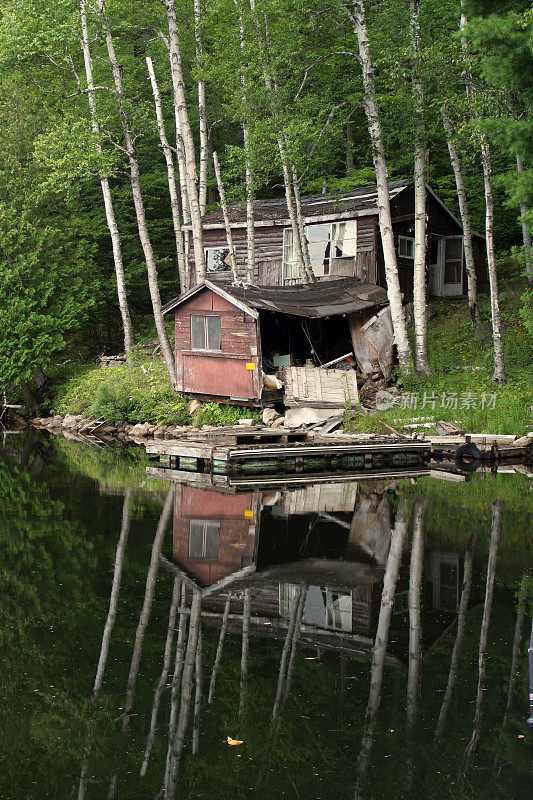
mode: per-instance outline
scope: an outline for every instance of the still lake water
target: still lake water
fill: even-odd
[[[141,449],[96,448],[60,439],[10,436],[0,454],[2,622],[0,799],[40,798],[232,798],[363,798],[370,800],[401,798],[533,798],[533,735],[525,724],[529,715],[528,658],[531,619],[531,573],[533,565],[532,482],[525,474],[475,475],[463,484],[416,476],[355,481],[339,474],[316,484],[213,487],[192,479],[172,482],[150,478]]]

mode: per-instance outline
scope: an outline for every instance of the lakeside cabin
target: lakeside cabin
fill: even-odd
[[[302,210],[313,270],[319,281],[352,277],[386,288],[385,267],[378,222],[377,186],[367,186],[344,193],[302,197]],[[461,223],[439,198],[427,183],[427,266],[429,295],[435,297],[456,297],[467,294],[467,280],[464,262],[463,232]],[[302,282],[292,245],[292,230],[285,199],[268,199],[254,201],[254,221],[256,264],[253,284],[260,286],[285,286]],[[414,225],[414,185],[411,179],[390,182],[390,202],[401,289],[406,303],[413,299]],[[232,277],[222,209],[207,212],[203,219],[203,232],[206,257],[207,279],[231,283]],[[246,208],[242,203],[232,203],[228,208],[238,275],[244,279],[246,268]],[[488,286],[484,251],[484,237],[474,233],[473,246],[478,286],[481,291]],[[189,236],[189,251],[190,287],[195,284],[195,268],[192,240]]]
[[[192,289],[163,306],[163,313],[174,312],[177,390],[197,397],[262,406],[275,404],[340,407],[359,401],[356,367],[361,385],[368,377],[388,379],[393,363],[392,327],[388,305],[384,261],[379,230],[376,186],[368,186],[346,193],[301,198],[313,272],[318,280],[311,284],[302,283],[292,245],[292,231],[284,199],[254,201],[256,266],[253,285],[234,284],[221,209],[205,214],[203,224],[207,271],[206,280],[194,287],[195,266],[191,236],[188,255]],[[462,226],[427,183],[427,267],[429,296],[456,297],[467,293]],[[413,299],[414,225],[414,189],[412,179],[390,183],[390,199],[401,287],[405,303]],[[246,271],[246,211],[242,204],[230,204],[229,209],[237,271],[243,279]],[[482,236],[475,234],[474,253],[479,290],[487,286]]]

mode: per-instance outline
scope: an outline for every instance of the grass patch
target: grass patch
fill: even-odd
[[[159,358],[129,367],[123,364],[102,369],[95,367],[75,367],[72,375],[56,386],[52,409],[55,414],[81,414],[86,417],[96,416],[118,423],[148,422],[153,424],[182,425],[186,424],[205,425],[224,425],[235,424],[240,418],[253,416],[256,420],[260,415],[245,408],[215,403],[205,403],[192,419],[188,411],[188,398],[175,392],[170,386],[164,363]]]
[[[429,323],[428,336],[429,358],[434,374],[425,380],[418,380],[412,376],[398,376],[405,395],[402,403],[391,408],[368,415],[362,415],[356,410],[346,410],[345,427],[349,430],[383,433],[382,421],[401,429],[403,422],[409,418],[432,416],[437,420],[457,421],[467,432],[522,435],[533,427],[533,335],[528,331],[520,314],[520,292],[509,290],[501,294],[501,314],[507,327],[504,333],[505,362],[508,380],[505,386],[499,386],[492,381],[493,365],[492,344],[474,336],[465,301],[442,301],[435,304],[436,315]],[[482,316],[485,322],[490,323],[490,305],[487,297],[480,302]]]

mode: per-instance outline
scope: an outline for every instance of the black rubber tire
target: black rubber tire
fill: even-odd
[[[481,452],[475,444],[471,443],[466,443],[457,449],[454,454],[454,460],[457,467],[459,470],[467,472],[474,472],[481,466],[482,456]]]

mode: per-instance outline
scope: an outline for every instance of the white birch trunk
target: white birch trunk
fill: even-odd
[[[176,623],[177,610],[181,593],[181,583],[178,577],[175,577],[174,581],[164,653],[162,671],[155,691],[151,717],[150,728],[146,743],[144,756],[140,771],[140,777],[145,776],[156,732],[158,713],[161,699],[166,683],[170,666],[172,647]]]
[[[440,109],[449,152],[451,164],[454,174],[463,232],[465,266],[467,274],[467,281],[468,303],[472,322],[475,326],[482,322],[477,302],[477,279],[473,253],[472,234],[472,229],[461,162],[455,145],[452,124],[445,106]]]
[[[298,642],[299,639],[308,591],[308,587],[305,587],[300,598],[295,626],[292,643],[291,652],[283,694],[285,700],[290,691]]]
[[[248,112],[246,78],[242,73],[240,77],[241,83],[244,120],[242,125],[245,159],[246,214],[247,230],[247,253],[245,283],[253,285],[255,274],[255,243],[254,204],[254,178],[253,174],[249,130],[247,120]],[[243,60],[245,57],[245,33],[243,17],[243,5],[242,0],[234,0],[238,16],[240,39],[240,47]]]
[[[364,786],[368,762],[372,748],[380,701],[387,645],[396,587],[401,561],[402,553],[408,525],[408,515],[406,503],[402,502],[398,510],[392,535],[386,569],[384,577],[381,604],[373,652],[370,674],[370,691],[365,716],[364,729],[361,746],[356,765],[356,783],[354,795],[354,800],[360,800]]]
[[[206,273],[205,256],[203,243],[202,217],[199,200],[194,141],[188,114],[182,66],[178,26],[175,5],[175,0],[166,0],[166,10],[169,35],[169,49],[176,120],[176,127],[179,131],[183,140],[184,166],[190,215],[190,222],[192,230],[196,277],[197,283],[204,281]]]
[[[199,136],[200,140],[199,167],[199,181],[198,185],[200,214],[203,217],[205,213],[207,200],[207,181],[209,157],[208,141],[209,137],[206,107],[206,100],[205,83],[203,78],[199,78],[198,83]],[[201,72],[203,68],[203,48],[201,34],[201,19],[202,15],[201,0],[194,0],[194,30],[196,49],[197,69]]]
[[[493,230],[494,208],[492,186],[492,170],[489,140],[479,126],[477,132],[480,145],[483,171],[486,209],[485,224],[486,251],[490,293],[493,347],[494,355],[494,369],[493,380],[503,385],[506,381],[499,301]],[[472,120],[477,122],[478,116],[475,93],[469,62],[469,56],[466,38],[462,36],[462,46],[465,65],[466,93]],[[464,7],[464,0],[460,0],[461,13],[460,28],[462,32],[467,24],[466,13]]]
[[[415,220],[413,299],[415,342],[415,367],[418,374],[427,375],[431,373],[427,352],[427,310],[426,297],[427,293],[426,278],[426,192],[425,179],[426,157],[425,128],[423,102],[424,98],[420,70],[420,26],[419,17],[421,0],[410,0],[410,31],[412,58],[412,85],[414,104],[415,144],[414,174]]]
[[[379,116],[379,111],[365,15],[365,8],[362,0],[354,0],[354,10],[351,18],[358,41],[359,54],[362,67],[364,92],[364,107],[367,118],[377,185],[377,199],[379,223],[385,266],[387,289],[395,340],[401,369],[408,373],[411,369],[412,355],[408,339],[397,265],[397,260],[393,234],[388,180],[384,144]]]
[[[195,698],[193,724],[192,749],[192,755],[197,755],[199,748],[199,738],[203,687],[202,672],[202,635],[200,626],[195,662]]]
[[[480,737],[484,698],[488,635],[493,597],[494,586],[499,542],[501,530],[502,504],[498,501],[492,504],[492,522],[487,569],[485,599],[480,634],[478,660],[478,681],[475,712],[472,735],[464,753],[461,768],[461,775],[465,776],[471,758],[477,750]]]
[[[489,144],[485,135],[480,132],[480,138],[486,202],[486,220],[485,231],[490,293],[493,344],[494,354],[494,368],[493,381],[503,385],[506,381],[504,361],[503,342],[499,304],[499,297],[496,267],[493,230],[494,208],[492,189],[492,170]]]
[[[451,658],[448,680],[439,715],[434,738],[437,742],[441,737],[446,723],[447,715],[452,699],[456,684],[461,652],[466,631],[467,614],[471,589],[475,542],[476,537],[472,534],[469,539],[465,553],[462,588],[457,620],[457,632]]]
[[[523,201],[520,205],[521,222],[524,246],[525,260],[528,285],[533,289],[533,271],[532,248],[532,238],[531,233],[526,223],[526,216],[528,212],[527,206]],[[517,154],[517,170],[519,174],[524,173],[524,166],[519,154]]]
[[[160,94],[154,69],[152,59],[148,56],[146,59],[153,95],[160,141],[166,163],[174,233],[175,237],[180,287],[182,293],[186,290],[187,267],[183,235],[181,226],[180,209],[173,155],[166,134]]]
[[[173,800],[177,785],[181,755],[183,748],[191,703],[194,672],[199,636],[202,598],[200,592],[194,589],[192,601],[189,628],[189,634],[182,677],[182,684],[181,701],[178,722],[174,739],[169,741],[169,761],[168,780],[164,788],[164,800]]]
[[[133,330],[130,313],[128,304],[120,236],[115,216],[108,176],[100,169],[99,176],[103,198],[107,224],[111,238],[116,278],[118,299],[124,335],[124,344],[127,364],[132,365]],[[95,89],[94,85],[92,61],[90,50],[85,0],[81,0],[80,9],[82,36],[82,45],[88,92],[88,101],[91,118],[91,125],[96,141],[97,152],[102,155],[100,128],[97,118]]]
[[[212,703],[214,696],[216,679],[222,656],[224,642],[227,629],[229,613],[230,612],[231,592],[228,593],[224,609],[220,635],[211,677],[208,695],[208,704]]]
[[[213,150],[213,158],[214,168],[223,216],[224,220],[226,236],[231,263],[231,267],[234,283],[238,280],[236,264],[236,256],[234,247],[230,220],[229,217],[225,192],[218,156],[216,150]]]
[[[278,681],[277,691],[272,713],[272,722],[274,722],[279,714],[280,706],[284,692],[284,688],[286,679],[287,663],[294,633],[302,591],[302,587],[298,587],[295,593],[292,604],[291,613],[281,657]]]
[[[306,282],[316,282],[316,277],[313,271],[310,257],[308,241],[304,222],[299,185],[299,180],[297,171],[295,165],[292,165],[293,186],[297,219],[304,263]]]
[[[241,671],[239,701],[239,716],[241,716],[244,708],[244,693],[246,680],[248,672],[248,665],[249,645],[250,631],[251,601],[252,599],[250,587],[244,591],[242,625],[242,639],[241,662]]]
[[[117,546],[111,592],[108,613],[103,633],[101,648],[91,699],[91,705],[95,703],[99,695],[102,684],[106,666],[111,636],[115,622],[123,568],[125,551],[129,534],[131,515],[130,515],[132,492],[129,488],[125,494],[123,508],[121,530]],[[90,734],[84,750],[78,793],[78,800],[84,800],[87,784],[87,776],[91,743]]]
[[[146,263],[148,280],[154,318],[159,342],[171,384],[174,388],[176,379],[174,358],[161,309],[162,305],[159,290],[156,262],[149,234],[140,183],[140,171],[130,123],[125,107],[125,97],[121,71],[116,54],[107,18],[106,0],[97,0],[97,4],[100,14],[105,36],[109,60],[113,76],[116,92],[117,103],[127,151],[130,169],[130,179],[139,235]]]
[[[174,488],[172,484],[168,490],[163,509],[157,527],[151,553],[151,558],[146,580],[144,600],[135,636],[134,646],[126,688],[126,698],[122,717],[123,721],[115,758],[115,771],[111,779],[107,795],[107,800],[113,800],[116,794],[118,779],[118,770],[128,730],[134,702],[135,689],[141,658],[144,639],[152,608],[159,564],[159,559],[164,538],[171,516],[174,498]]]
[[[186,597],[186,587],[184,581],[182,586],[178,632],[173,673],[171,687],[170,714],[169,716],[168,737],[169,745],[166,758],[164,784],[167,785],[170,765],[170,759],[171,751],[170,744],[173,740],[175,735],[181,686],[181,680],[183,669],[185,650],[185,642],[187,631],[188,618],[187,614],[181,610],[185,607]]]

